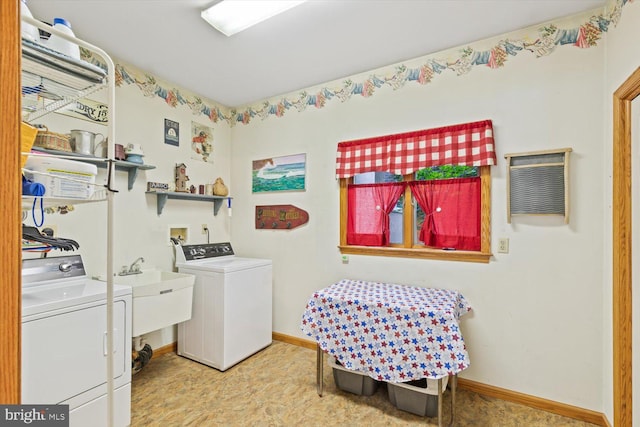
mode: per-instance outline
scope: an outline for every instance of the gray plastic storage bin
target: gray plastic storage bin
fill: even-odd
[[[390,402],[397,408],[420,416],[437,417],[438,403],[437,388],[438,380],[423,379],[404,383],[387,383],[388,393]],[[443,393],[446,388],[448,376],[443,379]]]
[[[372,395],[376,392],[379,382],[365,374],[355,371],[349,370],[340,365],[332,356],[328,360],[329,365],[333,368],[333,375],[336,386],[340,389],[354,394],[368,396]]]

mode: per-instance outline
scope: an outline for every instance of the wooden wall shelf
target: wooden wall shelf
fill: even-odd
[[[146,194],[152,194],[157,196],[157,214],[161,215],[167,200],[168,199],[176,199],[198,201],[209,202],[213,202],[214,208],[214,216],[217,215],[224,199],[229,201],[233,198],[226,196],[204,195],[179,192],[159,192],[147,191]]]

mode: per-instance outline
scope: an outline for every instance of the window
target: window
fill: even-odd
[[[478,262],[488,262],[490,257],[490,165],[495,164],[491,121],[480,122],[364,140],[340,143],[336,170],[340,183],[340,251],[345,254],[354,254],[436,259]],[[458,155],[456,166],[447,166],[453,153]]]

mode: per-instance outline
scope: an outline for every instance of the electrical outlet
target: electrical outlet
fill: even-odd
[[[202,224],[202,234],[206,234],[208,230],[208,228],[207,224]]]
[[[498,253],[509,253],[509,239],[507,238],[502,238],[498,239]]]

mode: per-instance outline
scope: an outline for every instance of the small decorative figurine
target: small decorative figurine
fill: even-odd
[[[186,165],[183,163],[176,165],[175,170],[175,192],[190,192],[186,185],[187,181],[189,181],[189,177],[186,174]]]
[[[224,183],[221,177],[218,177],[215,182],[213,188],[214,195],[221,196],[227,196],[228,194],[228,189]]]

